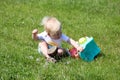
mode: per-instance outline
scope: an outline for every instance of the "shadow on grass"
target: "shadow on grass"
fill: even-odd
[[[105,55],[102,51],[96,56],[95,56],[94,60],[95,60],[100,57],[103,58],[105,57]]]
[[[57,60],[57,62],[62,61],[63,58],[70,57],[68,54],[69,53],[65,53],[61,56],[55,55],[50,56],[53,57]],[[94,60],[97,60],[99,58],[105,58],[105,54],[101,51],[98,55],[94,57]]]
[[[56,62],[62,61],[63,58],[69,57],[68,53],[64,53],[64,54],[60,56],[58,55],[52,56],[58,61]]]

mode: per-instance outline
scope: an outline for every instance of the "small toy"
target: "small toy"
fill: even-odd
[[[74,48],[69,49],[69,55],[74,58],[79,58],[79,55],[76,48],[72,47]]]
[[[82,52],[79,52],[79,54],[81,59],[85,60],[85,61],[88,61],[88,62],[94,60],[95,56],[97,56],[100,53],[100,49],[95,42],[93,38],[93,37],[84,37],[84,38],[81,38],[79,39],[79,45],[83,47],[84,50]],[[82,41],[82,43],[81,43],[81,40],[84,40],[84,41]],[[85,38],[85,39],[84,38]]]
[[[78,43],[78,45],[82,46],[84,50],[81,52],[77,52],[77,49],[73,47],[74,48],[69,49],[69,55],[74,58],[80,58],[84,60],[85,61],[89,62],[93,60],[94,60],[95,56],[96,56],[100,53],[100,49],[96,44],[93,38],[94,37],[83,37],[79,39],[77,43]]]
[[[78,44],[82,44],[86,42],[88,40],[84,37],[83,37],[81,38],[80,38],[78,42],[80,43]]]

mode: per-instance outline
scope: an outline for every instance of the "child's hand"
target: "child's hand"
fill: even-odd
[[[36,29],[35,28],[32,32],[32,37],[34,40],[38,40],[37,33],[38,35],[38,30]]]
[[[77,51],[78,51],[82,52],[83,50],[83,48],[79,46],[78,48],[77,46]]]
[[[38,32],[37,28],[36,30],[35,28],[32,32],[32,34],[37,34]]]

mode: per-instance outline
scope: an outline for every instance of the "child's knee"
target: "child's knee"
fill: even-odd
[[[61,48],[57,50],[58,54],[63,54],[64,53],[64,49]]]
[[[41,41],[40,43],[39,41],[38,47],[38,51],[39,53],[43,52],[44,48],[48,47],[47,46],[47,43],[45,41]]]

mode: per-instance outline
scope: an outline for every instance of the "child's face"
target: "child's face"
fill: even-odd
[[[61,30],[57,32],[52,34],[51,32],[49,35],[50,37],[54,39],[59,39],[60,38],[62,33]]]

